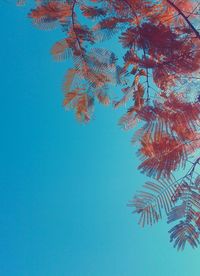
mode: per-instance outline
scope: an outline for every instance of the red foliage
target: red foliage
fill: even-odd
[[[62,3],[58,1],[51,1],[46,4],[39,6],[35,9],[32,10],[29,15],[32,18],[38,20],[45,19],[54,20],[58,20],[61,22],[65,22],[66,18],[67,17],[71,16],[71,8],[69,4],[67,3]]]
[[[147,173],[149,176],[158,178],[162,177],[166,178],[170,178],[171,172],[176,170],[178,166],[184,162],[186,155],[184,148],[184,144],[179,140],[173,137],[166,133],[156,132],[153,140],[148,133],[144,135],[141,141],[141,148],[138,153],[143,156],[144,161],[140,164],[139,169],[142,169],[142,171]]]
[[[194,180],[195,167],[200,164],[198,159],[194,162],[191,170],[182,178],[188,180],[178,185],[176,181],[168,185],[172,178],[172,172],[185,167],[190,155],[195,153],[200,145],[199,122],[200,118],[199,97],[199,87],[194,81],[199,79],[200,65],[200,35],[196,26],[196,19],[198,6],[191,0],[161,0],[157,1],[141,0],[92,0],[88,2],[83,0],[51,1],[41,0],[29,15],[38,26],[48,29],[59,23],[66,36],[53,46],[51,52],[55,59],[61,61],[71,56],[73,60],[73,69],[69,69],[64,86],[65,97],[63,103],[66,108],[75,110],[76,117],[79,121],[88,122],[93,112],[95,100],[104,105],[113,104],[115,108],[128,105],[127,113],[121,118],[119,123],[126,129],[132,129],[139,121],[138,128],[132,141],[139,143],[139,154],[142,160],[139,167],[144,173],[161,181],[159,185],[151,183],[145,187],[158,193],[156,197],[146,192],[140,194],[134,201],[135,212],[142,214],[140,221],[142,225],[155,223],[161,216],[160,209],[164,206],[170,222],[183,218],[181,222],[171,229],[171,241],[175,240],[175,245],[179,249],[183,249],[187,241],[192,247],[196,247],[198,243],[198,232],[196,228],[200,228],[200,205],[198,201],[200,197],[199,180]],[[114,54],[116,40],[111,41],[110,46],[106,43],[106,49],[94,48],[95,44],[114,36],[118,39],[118,45],[122,46],[117,55],[123,56],[123,61]],[[117,99],[117,94],[111,86],[120,86],[122,93],[121,99]],[[188,86],[193,87],[194,93],[190,95]],[[183,203],[179,206],[174,206],[180,199]]]

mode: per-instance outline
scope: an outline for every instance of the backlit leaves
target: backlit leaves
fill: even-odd
[[[153,138],[152,138],[147,134],[144,135],[141,141],[141,147],[138,154],[142,156],[142,162],[138,167],[149,176],[159,179],[160,178],[169,178],[172,172],[176,170],[178,166],[185,166],[185,161],[187,157],[187,153],[185,151],[184,144],[179,140],[174,137],[172,137],[165,133],[157,132]]]
[[[170,239],[173,243],[174,240],[174,247],[177,247],[178,250],[183,250],[187,242],[194,248],[199,244],[199,224],[200,202],[200,191],[198,183],[198,178],[193,182],[191,175],[188,177],[186,177],[176,191],[173,197],[173,202],[178,204],[169,212],[168,217],[168,223],[172,223],[178,221],[178,223],[169,231],[170,235]],[[193,185],[195,181],[197,185]]]
[[[145,190],[138,193],[133,199],[129,205],[134,208],[134,213],[138,213],[140,215],[139,224],[143,227],[146,225],[151,225],[161,219],[163,215],[163,211],[165,215],[166,214],[173,208],[174,204],[171,200],[172,197],[175,192],[176,188],[176,186],[173,182],[169,180],[168,182],[164,181],[160,181],[156,183],[152,182],[147,182],[144,186]]]
[[[200,92],[199,88],[200,70],[200,35],[197,27],[199,18],[199,4],[191,0],[123,0],[70,0],[64,1],[58,0],[36,1],[36,6],[30,11],[29,16],[38,28],[47,30],[60,26],[64,36],[51,47],[51,54],[56,61],[64,61],[70,58],[70,68],[66,74],[64,85],[64,97],[63,104],[66,109],[72,109],[77,119],[82,122],[88,122],[91,118],[94,111],[95,101],[106,106],[113,102],[114,109],[126,106],[127,110],[118,123],[124,130],[135,129],[132,142],[137,144],[139,157],[141,162],[138,168],[148,176],[155,178],[157,182],[148,182],[145,186],[146,190],[136,195],[131,204],[134,208],[134,212],[140,215],[139,223],[143,226],[157,222],[164,214],[168,216],[168,223],[177,223],[170,231],[170,239],[174,242],[174,246],[182,250],[188,242],[193,247],[197,247],[200,227],[200,215],[199,204],[200,196],[199,185],[200,181],[198,177],[194,178],[195,169],[199,164],[199,159],[193,162],[188,159],[199,153],[200,137],[199,131],[200,123]],[[179,181],[173,180],[172,174],[179,169],[184,170],[187,166],[188,162],[192,163],[191,171],[187,172]]]
[[[41,27],[45,28],[45,24],[46,25],[46,29],[49,26],[54,26],[53,24],[57,22],[64,24],[69,16],[71,16],[71,8],[69,4],[67,3],[56,1],[50,1],[46,3],[40,6],[40,5],[31,11],[29,15],[34,21],[35,24]]]

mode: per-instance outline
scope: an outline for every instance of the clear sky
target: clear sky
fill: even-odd
[[[126,205],[146,179],[137,170],[138,161],[135,154],[135,149],[130,142],[131,133],[123,132],[117,124],[120,113],[109,108],[97,106],[94,118],[88,125],[82,125],[76,122],[72,113],[66,113],[62,106],[61,84],[66,70],[70,65],[66,63],[55,63],[50,56],[49,51],[53,43],[63,36],[59,31],[40,31],[34,28],[27,17],[28,8],[18,8],[13,4],[2,1],[0,5],[1,37],[0,49],[1,65],[1,78],[0,123],[1,127],[0,146],[0,276],[199,276],[200,248],[195,250],[188,248],[182,253],[177,253],[169,242],[168,232],[169,227],[164,221],[151,228],[141,229],[137,224],[137,219]]]

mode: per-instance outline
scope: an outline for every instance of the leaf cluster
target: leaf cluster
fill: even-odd
[[[114,108],[127,107],[127,111],[121,118],[119,122],[123,129],[128,130],[134,128],[135,132],[132,141],[139,146],[138,153],[141,162],[138,168],[143,172],[158,182],[148,182],[145,186],[146,191],[140,193],[133,199],[134,212],[140,214],[140,222],[142,226],[155,223],[162,217],[163,209],[168,217],[168,222],[180,221],[170,231],[170,237],[178,249],[183,249],[187,241],[192,247],[197,247],[200,224],[200,204],[199,178],[194,179],[194,172],[200,161],[195,161],[191,169],[179,182],[172,180],[172,173],[180,169],[184,170],[188,161],[198,150],[200,141],[199,130],[200,121],[199,90],[197,83],[200,78],[200,35],[198,31],[199,5],[190,0],[123,0],[66,0],[42,0],[36,2],[35,8],[30,11],[29,16],[37,27],[44,30],[48,30],[60,26],[64,34],[61,40],[55,43],[50,51],[55,61],[64,61],[70,58],[73,64],[66,74],[63,87],[64,93],[64,99],[63,104],[65,108],[74,110],[77,119],[82,122],[87,122],[91,119],[96,101],[106,106],[112,104]],[[116,55],[112,48],[113,41],[117,41],[121,49]],[[121,89],[121,97],[116,92],[116,85]],[[112,38],[109,47],[107,41]]]

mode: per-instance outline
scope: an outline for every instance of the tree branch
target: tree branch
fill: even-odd
[[[174,3],[170,0],[165,0],[180,14],[187,23],[189,26],[193,31],[196,35],[197,38],[200,39],[200,34],[194,26],[190,21],[186,15],[174,4],[176,3]]]

